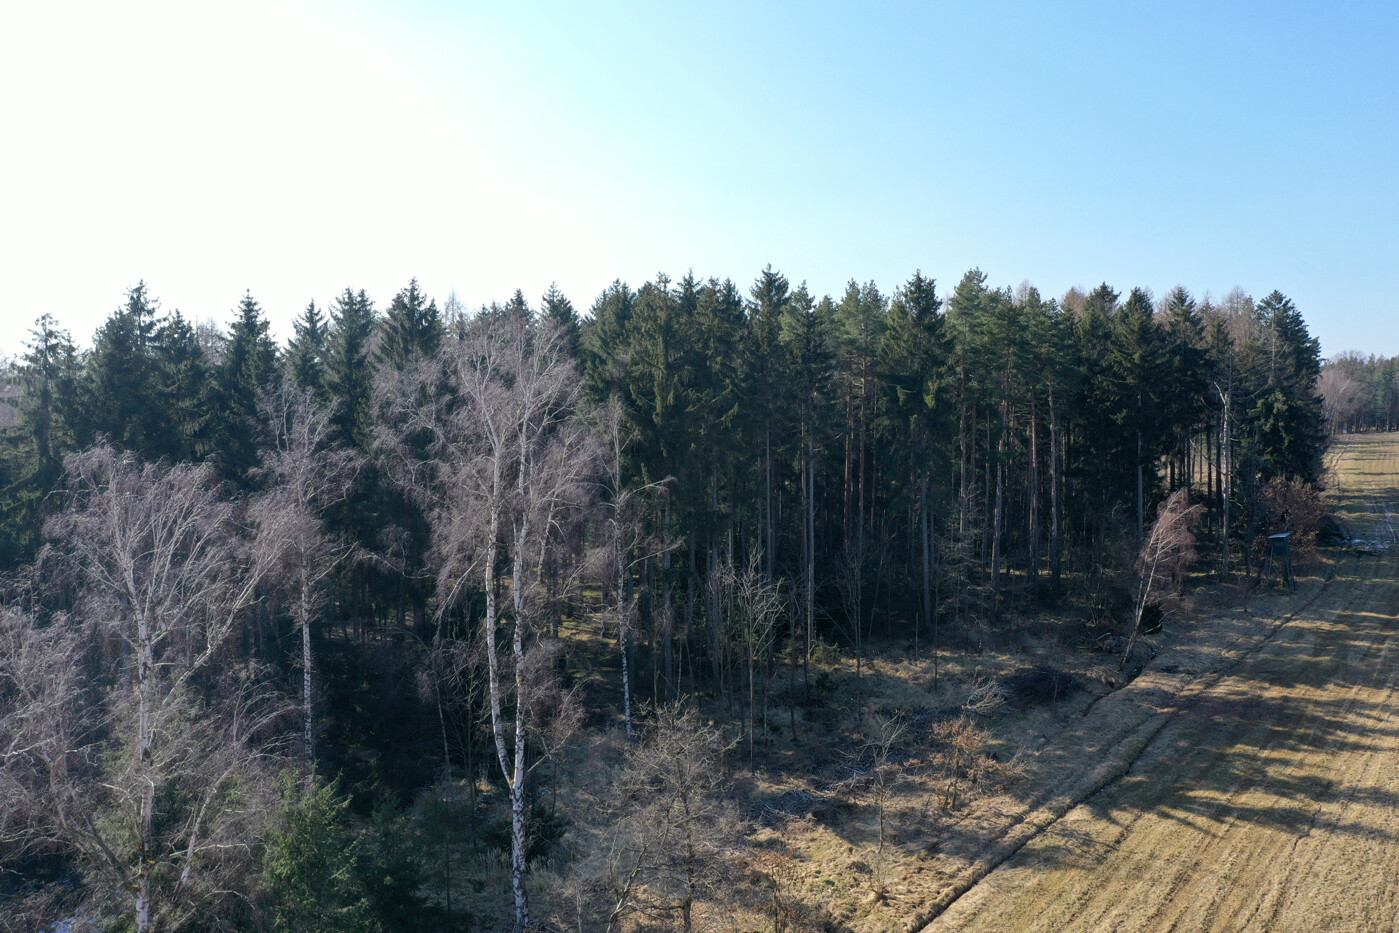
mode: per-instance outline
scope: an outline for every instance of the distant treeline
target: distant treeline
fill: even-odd
[[[1399,358],[1372,355],[1366,356],[1350,350],[1326,361],[1318,384],[1325,401],[1327,419],[1332,433],[1364,431],[1393,431],[1399,429]]]

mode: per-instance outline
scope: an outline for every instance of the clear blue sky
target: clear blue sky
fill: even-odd
[[[167,307],[225,322],[245,288],[263,303],[280,335],[308,300],[326,301],[346,286],[367,289],[381,306],[413,275],[440,301],[452,288],[471,306],[522,290],[534,301],[554,280],[584,310],[614,277],[638,284],[658,273],[731,276],[745,288],[767,262],[818,293],[838,293],[851,277],[892,289],[919,267],[947,293],[966,269],[979,265],[997,286],[1032,282],[1048,295],[1101,282],[1162,292],[1176,284],[1219,297],[1236,285],[1259,297],[1277,287],[1296,301],[1328,355],[1346,349],[1399,354],[1399,306],[1392,280],[1399,258],[1399,4],[910,3],[906,4],[308,2],[8,4],[0,14],[0,272],[5,288],[0,349],[13,354],[35,316],[51,311],[83,342],[141,277]]]

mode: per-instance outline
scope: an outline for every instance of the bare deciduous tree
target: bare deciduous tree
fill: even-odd
[[[678,542],[669,542],[651,533],[647,526],[646,509],[654,495],[665,492],[664,481],[633,488],[625,486],[623,455],[632,435],[622,403],[615,397],[596,411],[596,431],[603,447],[602,472],[604,499],[600,502],[601,520],[608,532],[606,544],[597,552],[593,562],[601,564],[604,557],[608,568],[602,573],[616,589],[616,616],[622,672],[624,719],[628,741],[633,737],[633,705],[630,664],[632,626],[638,595],[629,585],[631,575],[638,566],[671,550]]]
[[[259,400],[267,441],[260,451],[260,473],[273,483],[259,504],[260,519],[266,534],[277,536],[284,559],[279,570],[294,592],[295,620],[301,635],[303,682],[303,748],[309,775],[314,766],[314,671],[311,624],[322,604],[325,584],[348,550],[327,533],[319,513],[348,496],[360,464],[357,453],[330,445],[333,433],[330,410],[318,404],[311,392],[284,382],[277,390],[264,394]]]
[[[628,918],[638,915],[656,918],[687,933],[694,929],[694,908],[718,885],[734,827],[731,806],[722,793],[725,779],[722,761],[734,746],[716,727],[704,724],[695,709],[673,704],[660,707],[641,741],[627,747],[624,767],[618,779],[602,789],[597,809],[603,819],[584,830],[590,834],[588,857],[576,868],[585,891],[579,917],[580,929],[622,930]]]
[[[1195,541],[1191,528],[1194,519],[1201,507],[1190,503],[1188,490],[1183,486],[1170,495],[1160,508],[1157,518],[1143,544],[1136,566],[1138,582],[1132,627],[1119,669],[1124,669],[1130,658],[1141,630],[1143,616],[1154,588],[1169,581],[1179,583],[1180,574],[1196,560]]]
[[[764,724],[766,732],[766,683],[767,663],[776,638],[777,623],[785,605],[780,585],[769,578],[763,570],[763,553],[756,550],[750,553],[748,563],[741,568],[727,566],[717,570],[711,584],[721,590],[723,603],[729,608],[728,617],[734,627],[747,675],[747,722],[749,766],[753,767],[757,676],[760,668],[764,675]]]
[[[0,668],[20,688],[17,704],[0,711],[5,751],[3,796],[25,806],[5,824],[7,835],[67,845],[116,894],[129,899],[130,921],[139,932],[177,927],[204,907],[237,899],[264,802],[261,797],[284,711],[252,666],[227,664],[224,648],[279,555],[277,548],[243,529],[233,505],[218,499],[208,467],[145,465],[104,445],[69,458],[64,492],[69,507],[49,522],[41,572],[60,577],[78,593],[78,622],[56,619],[43,629],[8,616]],[[107,656],[83,657],[93,643],[115,647]]]
[[[898,777],[898,767],[891,757],[908,728],[908,721],[902,710],[891,713],[872,713],[866,715],[864,730],[864,749],[871,757],[872,788],[876,804],[878,828],[878,845],[877,856],[882,858],[886,842],[886,819],[887,805]]]
[[[405,374],[389,376],[379,388],[380,406],[393,430],[380,438],[394,456],[402,476],[428,503],[440,592],[447,605],[474,584],[484,593],[488,704],[497,758],[510,791],[512,814],[512,875],[517,931],[528,926],[525,822],[529,766],[528,737],[537,724],[529,722],[538,685],[531,682],[528,656],[537,646],[535,626],[546,598],[544,574],[548,556],[584,503],[597,456],[576,412],[580,384],[559,331],[508,310],[497,310],[459,324],[437,355]],[[412,457],[418,442],[431,453],[430,461]],[[509,600],[503,613],[499,596],[507,586]],[[503,657],[501,639],[508,632],[508,655]]]

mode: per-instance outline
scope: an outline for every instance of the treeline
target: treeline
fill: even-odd
[[[1391,431],[1399,429],[1399,358],[1372,355],[1366,356],[1350,350],[1331,359],[1324,364],[1319,383],[1319,389],[1324,399],[1327,420],[1332,433],[1350,433],[1360,431]]]
[[[1161,500],[1181,487],[1203,505],[1217,571],[1252,567],[1261,535],[1286,521],[1283,490],[1319,481],[1325,438],[1318,346],[1293,303],[1275,291],[1257,303],[1237,290],[1217,305],[1177,287],[1156,302],[1146,290],[1099,288],[1048,300],[1031,287],[994,288],[974,269],[945,297],[918,272],[887,296],[872,282],[819,298],[767,268],[747,291],[720,279],[613,283],[584,316],[555,288],[533,309],[522,294],[467,314],[452,300],[442,310],[412,282],[380,312],[362,290],[304,310],[286,347],[276,346],[256,300],[243,298],[226,333],[164,313],[141,283],[82,350],[46,315],[11,375],[19,418],[3,435],[0,549],[13,581],[0,635],[0,735],[9,742],[0,799],[12,806],[0,829],[23,859],[74,859],[129,905],[136,929],[179,928],[205,903],[288,930],[317,920],[294,906],[321,897],[354,907],[367,929],[426,908],[417,889],[302,892],[316,873],[354,874],[305,838],[335,823],[337,797],[288,789],[278,827],[255,819],[278,762],[404,793],[443,774],[496,775],[509,802],[501,844],[509,853],[518,928],[527,924],[526,871],[545,834],[531,775],[573,743],[588,711],[615,715],[630,738],[635,706],[703,696],[738,726],[750,762],[769,729],[769,694],[783,662],[794,684],[824,641],[862,657],[871,638],[932,652],[947,638],[978,645],[1002,637],[1028,605],[1095,599],[1133,563]],[[583,711],[561,633],[616,645],[592,660],[619,695]],[[420,707],[414,727],[376,714],[398,702]],[[391,832],[372,851],[391,858]]]

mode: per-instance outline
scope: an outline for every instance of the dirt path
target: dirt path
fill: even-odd
[[[1332,455],[1339,509],[1352,535],[1368,544],[1340,561],[1326,585],[1294,597],[1269,634],[1219,672],[1190,671],[1188,658],[1160,657],[1133,685],[1110,698],[1115,708],[1093,710],[1096,716],[1121,719],[1120,733],[1095,750],[1103,762],[1090,781],[1045,802],[994,855],[945,894],[946,908],[927,931],[1390,931],[1399,929],[1399,588],[1399,555],[1391,515],[1399,512],[1399,435],[1342,438]]]

